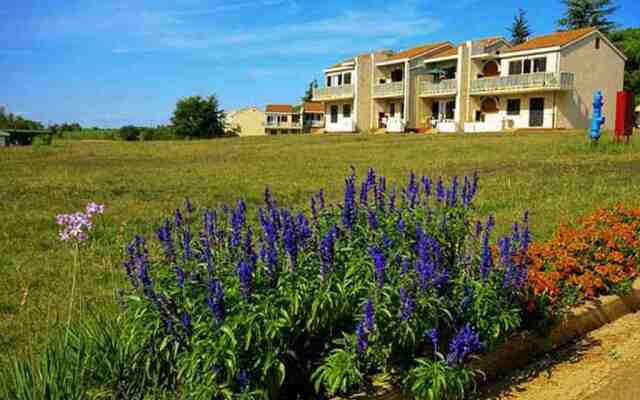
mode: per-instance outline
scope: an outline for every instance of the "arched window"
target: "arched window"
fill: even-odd
[[[484,65],[482,73],[484,77],[488,77],[497,76],[500,74],[499,69],[498,63],[495,61],[489,61]]]
[[[497,99],[493,97],[487,97],[482,99],[481,104],[481,110],[482,112],[488,114],[495,113],[499,112]]]

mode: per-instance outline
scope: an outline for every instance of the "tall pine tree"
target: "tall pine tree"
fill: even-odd
[[[514,18],[512,26],[508,29],[511,34],[511,42],[514,46],[525,42],[531,33],[528,23],[526,19],[526,13],[523,9],[519,9],[518,14]]]
[[[617,9],[612,0],[562,0],[567,9],[563,16],[558,22],[559,26],[564,30],[570,30],[591,27],[595,27],[606,34],[615,29],[615,23],[608,19]]]
[[[318,88],[318,84],[317,80],[315,80],[311,82],[310,83],[305,93],[304,97],[302,97],[302,102],[307,102],[312,101],[313,97],[313,89]]]

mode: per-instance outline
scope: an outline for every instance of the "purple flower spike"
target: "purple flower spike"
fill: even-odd
[[[450,345],[449,353],[446,358],[447,366],[454,367],[464,363],[468,356],[480,351],[483,347],[479,336],[471,326],[469,323],[464,328],[459,331],[452,341]]]
[[[356,332],[356,349],[359,355],[362,356],[365,354],[369,346],[368,339],[368,334],[362,322],[357,325]]]
[[[185,284],[186,276],[184,270],[177,266],[175,269],[177,282],[179,287],[182,288],[186,287],[185,286]]]
[[[411,293],[403,287],[400,290],[400,317],[401,321],[408,321],[412,316],[415,311],[416,306],[416,302]]]
[[[384,287],[386,275],[386,262],[385,258],[384,253],[380,248],[374,247],[370,247],[369,251],[374,263],[376,279],[378,283],[378,287],[381,289]]]
[[[253,289],[253,272],[247,261],[241,260],[238,266],[238,273],[240,281],[240,288],[243,296],[245,300],[249,300]]]
[[[373,332],[375,328],[375,314],[374,307],[373,303],[371,299],[368,299],[364,306],[364,320],[367,328],[369,332]]]

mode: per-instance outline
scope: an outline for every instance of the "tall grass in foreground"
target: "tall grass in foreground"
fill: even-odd
[[[134,398],[140,387],[145,385],[144,378],[130,363],[141,350],[125,345],[122,329],[116,320],[94,316],[85,320],[79,326],[66,329],[65,334],[53,337],[43,354],[33,360],[16,358],[0,371],[0,399],[22,400],[63,399],[73,400],[118,398],[123,399]]]

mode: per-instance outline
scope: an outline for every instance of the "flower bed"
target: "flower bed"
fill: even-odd
[[[541,322],[553,321],[563,304],[576,304],[571,287],[586,288],[568,268],[556,268],[561,262],[559,245],[575,248],[569,241],[531,247],[527,212],[495,246],[491,239],[495,223],[491,216],[485,223],[473,222],[472,202],[477,191],[478,176],[452,179],[449,183],[411,174],[405,187],[392,187],[371,169],[359,184],[354,173],[346,178],[343,203],[334,205],[326,204],[322,190],[310,200],[310,214],[279,207],[268,189],[263,207],[252,214],[242,199],[233,207],[197,209],[188,201],[161,224],[153,241],[138,236],[127,249],[125,269],[133,286],[126,298],[127,312],[125,318],[130,342],[145,350],[132,361],[132,369],[142,370],[154,394],[201,399],[265,399],[324,398],[374,392],[399,384],[418,399],[462,398],[476,376],[471,360],[478,354],[490,352],[514,334]],[[621,288],[632,276],[625,272],[625,278],[590,294]],[[624,216],[605,223],[630,224]],[[623,248],[623,254],[631,257],[631,248]]]
[[[638,260],[640,260],[640,210],[630,210],[621,205],[606,209],[601,209],[581,220],[574,226],[561,225],[553,239],[545,243],[533,243],[528,254],[530,262],[528,284],[532,297],[529,308],[545,308],[557,313],[559,307],[564,307],[603,295],[622,293],[630,288],[633,281],[638,275]]]
[[[346,179],[343,204],[326,205],[322,191],[311,200],[311,215],[279,207],[267,189],[264,207],[257,212],[258,227],[247,223],[250,216],[242,199],[235,207],[196,210],[189,201],[158,229],[156,243],[138,237],[129,247],[125,267],[134,288],[127,305],[132,339],[144,343],[151,355],[143,361],[156,373],[163,373],[164,389],[187,393],[194,398],[306,398],[346,394],[361,390],[373,390],[372,376],[384,377],[382,384],[399,380],[421,399],[463,394],[475,374],[466,365],[471,356],[499,344],[508,333],[520,328],[526,312],[521,301],[527,276],[524,264],[529,243],[528,217],[514,227],[513,235],[500,239],[497,253],[490,247],[493,217],[484,224],[471,222],[471,204],[477,190],[478,176],[449,182],[411,175],[405,188],[388,188],[385,178],[370,170],[365,180],[358,185],[355,173]]]

